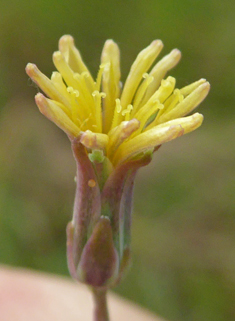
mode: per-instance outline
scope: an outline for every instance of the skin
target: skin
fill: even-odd
[[[18,269],[2,266],[0,269],[0,317],[1,321],[53,321],[62,321],[66,320],[71,321],[83,321],[92,320],[93,305],[90,291],[86,286],[74,282],[68,278],[45,274],[23,269]],[[128,301],[121,298],[116,295],[111,293],[108,297],[108,302],[110,309],[110,319],[113,321],[128,320],[143,321],[162,321],[164,320]]]

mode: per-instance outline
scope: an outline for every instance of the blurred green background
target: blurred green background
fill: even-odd
[[[235,158],[234,140],[235,36],[235,0],[151,1],[59,0],[10,0],[0,2],[0,186],[0,263],[27,267],[67,275],[65,244],[65,227],[71,216],[75,186],[74,181],[75,165],[66,136],[38,112],[33,99],[38,90],[26,76],[24,69],[27,62],[34,62],[48,77],[54,69],[51,58],[52,52],[56,50],[59,37],[67,33],[73,35],[85,61],[93,74],[97,73],[102,45],[107,38],[112,38],[120,45],[122,64],[122,81],[126,76],[131,64],[138,52],[156,38],[162,39],[165,45],[163,55],[176,47],[182,51],[183,59],[170,75],[177,77],[177,86],[181,87],[202,77],[207,78],[212,86],[209,96],[199,109],[205,116],[205,122],[199,130],[161,147],[148,167],[141,169],[136,181],[133,223],[133,264],[125,280],[115,291],[128,298],[172,321],[230,321],[235,319],[235,203],[234,190]]]

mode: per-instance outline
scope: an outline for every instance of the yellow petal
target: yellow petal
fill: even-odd
[[[121,105],[122,105],[124,109],[131,103],[134,96],[135,92],[141,81],[144,73],[146,73],[152,64],[159,54],[161,50],[163,47],[162,41],[158,40],[155,40],[146,48],[139,53],[136,59],[131,67],[130,72],[125,83],[121,97]]]
[[[60,38],[59,43],[59,49],[65,58],[66,61],[70,67],[75,73],[79,73],[80,74],[84,72],[85,72],[89,75],[88,76],[86,80],[88,86],[91,92],[95,90],[94,85],[94,81],[88,69],[83,61],[79,51],[78,50],[75,45],[73,37],[70,35],[65,35]]]
[[[186,96],[190,94],[191,93],[202,84],[206,82],[206,79],[203,78],[195,82],[180,89],[180,93],[184,96]]]
[[[115,99],[119,97],[120,93],[120,54],[119,49],[116,43],[112,40],[106,40],[105,44],[102,52],[101,59],[102,64],[107,64],[103,72],[102,87],[102,91],[106,93],[106,96],[103,102],[103,128],[104,132],[108,132],[112,123],[112,118],[114,113],[115,105]]]
[[[28,63],[26,67],[26,72],[31,79],[37,84],[48,97],[61,103],[70,109],[70,104],[69,102],[63,95],[55,86],[51,80],[47,77],[39,70],[35,64],[29,63]]]
[[[61,74],[65,81],[67,85],[68,86],[72,86],[74,89],[79,90],[79,88],[78,83],[74,77],[74,73],[66,61],[65,58],[60,51],[58,51],[53,53],[53,60],[54,64],[57,69]]]
[[[196,113],[194,115],[178,119],[156,126],[151,129],[144,132],[124,143],[120,146],[115,155],[113,162],[115,166],[118,164],[133,158],[142,153],[150,149],[174,139],[181,136],[194,130],[200,126],[203,120],[203,115]]]
[[[66,86],[60,73],[58,72],[53,72],[51,78],[51,80],[54,85],[58,91],[59,92],[68,100],[66,101],[70,101],[70,97]]]
[[[182,128],[179,124],[175,126],[170,126],[163,128],[156,129],[156,127],[142,133],[122,144],[120,146],[114,156],[113,163],[115,167],[118,163],[122,163],[137,156],[139,154],[143,153],[148,150],[156,147],[157,146],[169,141],[182,135]]]
[[[207,81],[198,87],[172,109],[169,112],[167,111],[154,121],[155,125],[166,122],[166,121],[180,117],[181,117],[189,113],[194,109],[204,100],[208,93],[210,89],[210,85]]]
[[[62,109],[63,108],[60,103],[48,99],[40,93],[35,96],[35,100],[38,107],[42,114],[44,115],[53,122],[65,132],[69,137],[73,138],[77,137],[80,133],[80,130]]]
[[[186,134],[196,129],[201,126],[202,123],[204,118],[202,114],[198,113],[195,113],[195,114],[185,117],[174,119],[164,123],[156,126],[157,129],[163,128],[171,126],[180,125],[184,131],[183,134]]]
[[[149,75],[154,77],[154,79],[148,87],[146,91],[146,94],[142,102],[143,105],[150,97],[156,91],[160,85],[162,79],[165,77],[166,73],[177,65],[181,57],[181,52],[177,49],[173,49],[169,54],[165,56],[154,66]]]

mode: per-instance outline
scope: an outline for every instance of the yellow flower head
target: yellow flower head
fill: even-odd
[[[180,59],[181,55],[179,50],[175,49],[159,61],[150,69],[163,47],[162,41],[158,40],[153,41],[150,45],[139,53],[130,70],[129,74],[123,87],[120,81],[120,55],[118,45],[111,40],[107,40],[102,51],[101,62],[95,81],[83,61],[79,52],[75,46],[73,38],[66,34],[59,40],[59,50],[53,54],[53,61],[58,71],[52,73],[51,80],[42,74],[34,64],[27,64],[26,71],[31,78],[44,92],[49,98],[40,93],[36,95],[35,100],[41,112],[63,130],[64,130],[71,140],[77,138],[90,151],[100,150],[110,160],[114,167],[127,161],[141,157],[148,151],[152,151],[163,143],[192,131],[200,126],[204,117],[198,113],[185,117],[189,113],[202,102],[209,92],[210,85],[204,78],[180,89],[175,88],[176,80],[170,76],[164,79],[166,73],[176,65]]]
[[[177,64],[181,56],[180,51],[175,49],[151,67],[164,46],[160,40],[155,40],[145,49],[140,52],[133,64],[123,87],[120,81],[120,56],[118,46],[111,40],[107,40],[102,51],[100,68],[94,81],[70,35],[64,35],[59,42],[59,50],[53,54],[53,60],[58,72],[53,72],[50,80],[33,64],[28,64],[26,70],[31,79],[42,89],[48,98],[40,93],[36,95],[35,100],[41,112],[63,130],[71,140],[72,148],[77,165],[77,186],[72,220],[67,227],[67,251],[69,270],[74,278],[94,287],[109,287],[119,282],[130,260],[130,240],[132,195],[134,180],[138,168],[149,163],[153,152],[163,143],[169,141],[193,130],[200,126],[204,117],[198,113],[186,117],[208,94],[210,85],[204,78],[180,89],[175,88],[176,80],[170,76],[165,78],[167,72]]]

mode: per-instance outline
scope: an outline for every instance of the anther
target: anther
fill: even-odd
[[[81,74],[82,77],[87,78],[90,76],[89,73],[90,72],[85,71],[84,70]]]
[[[100,92],[97,90],[95,90],[92,94],[93,97],[99,97],[100,95],[101,98],[105,98],[106,97],[106,93],[102,92]]]
[[[79,81],[81,77],[82,76],[78,73],[74,73],[73,76],[74,79]]]
[[[115,101],[116,101],[116,109],[117,113],[120,113],[122,109],[121,102],[120,104],[120,99],[117,98]]]
[[[175,95],[177,95],[178,101],[181,102],[184,100],[184,97],[181,93],[179,89],[175,89],[174,92]]]
[[[149,74],[148,73],[144,73],[143,76],[144,79],[148,78]]]
[[[57,51],[53,53],[54,58],[61,58],[62,56],[61,52],[59,51]]]
[[[105,98],[106,97],[106,93],[102,92],[100,92],[100,96],[101,98]]]
[[[163,109],[164,108],[164,104],[160,103],[159,99],[156,99],[152,101],[154,102],[152,103],[157,104],[157,108],[159,109]]]
[[[68,87],[67,88],[67,92],[76,97],[79,97],[79,91],[74,89],[74,88],[70,86]]]
[[[73,93],[77,98],[79,95],[79,91],[78,90],[74,90]]]
[[[131,112],[133,108],[134,107],[130,104],[129,104],[126,109],[122,111],[122,116],[125,116],[126,114]]]
[[[102,63],[99,68],[98,74],[97,77],[95,84],[95,88],[98,90],[100,88],[102,75],[103,75],[103,72],[106,66],[107,66],[111,63]]]
[[[164,79],[162,79],[161,84],[162,87],[167,87],[169,85],[169,81],[168,81]]]
[[[95,90],[92,94],[93,97],[95,97],[99,95],[99,91],[97,90]]]
[[[74,87],[69,86],[68,88],[67,86],[67,91],[70,93],[72,93],[74,89],[72,88]]]

